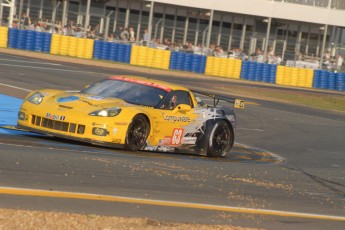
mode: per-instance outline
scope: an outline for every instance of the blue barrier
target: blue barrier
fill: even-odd
[[[199,55],[193,54],[192,59],[193,57],[192,62],[192,67],[191,71],[193,72],[200,73],[205,73],[206,63],[207,59],[206,56],[202,55]]]
[[[183,71],[184,69],[184,64],[186,56],[186,53],[180,52],[179,51],[178,56],[176,68],[178,70]]]
[[[50,33],[45,32],[41,34],[43,34],[43,42],[42,51],[48,53],[50,53],[50,49],[51,45],[52,34]]]
[[[111,43],[107,42],[104,42],[101,50],[101,55],[100,55],[102,60],[109,60],[110,58],[110,51]]]
[[[328,74],[327,89],[334,90],[335,90],[335,81],[336,81],[335,77],[335,73],[333,72],[329,72]]]
[[[177,68],[178,52],[174,51],[171,52],[170,63],[169,68],[172,70],[176,70]]]
[[[256,72],[257,62],[250,62],[249,65],[248,80],[254,81],[255,79]]]
[[[324,70],[321,70],[320,74],[319,87],[319,88],[324,89],[328,88],[327,87],[327,81],[328,75],[328,71]]]
[[[270,65],[266,63],[263,64],[262,73],[262,81],[265,82],[269,82],[270,74]]]
[[[313,88],[320,88],[320,78],[321,70],[315,70],[314,73],[313,84]]]
[[[118,48],[118,44],[116,43],[111,43],[110,47],[110,51],[109,58],[111,61],[116,61],[116,59]]]
[[[125,49],[125,53],[123,59],[123,61],[121,62],[130,63],[131,52],[132,46],[128,44],[124,44],[125,48],[124,51]]]
[[[186,71],[191,72],[192,68],[192,54],[190,53],[186,53],[185,56],[185,60],[183,64],[183,70]]]
[[[122,62],[125,50],[125,48],[123,44],[119,44],[118,47],[118,51],[116,57],[116,62]]]
[[[100,40],[96,40],[94,41],[94,45],[93,58],[96,59],[101,59],[101,56],[103,47],[104,41]]]
[[[335,86],[336,90],[338,90],[345,91],[345,73],[337,73],[335,77]]]
[[[192,72],[199,73],[203,73],[205,72],[207,57],[203,55],[192,54],[190,53],[172,51],[171,53],[170,62],[170,67],[168,67],[172,70],[176,70]]]
[[[256,65],[255,76],[254,80],[257,81],[262,81],[262,76],[263,78],[262,74],[263,70],[263,65],[265,64],[258,62]]]
[[[241,78],[247,80],[248,80],[249,76],[249,66],[250,62],[248,61],[243,61],[242,63],[241,74]]]
[[[37,52],[41,52],[43,51],[44,39],[44,33],[42,32],[35,32],[34,47],[34,49],[33,50]]]
[[[17,48],[17,43],[19,30],[15,28],[9,28],[8,35],[8,47],[11,48]]]
[[[277,69],[277,65],[274,64],[270,64],[270,68],[269,79],[269,83],[275,83],[276,81],[276,75]]]
[[[26,42],[25,49],[30,51],[34,51],[34,45],[36,32],[32,30],[28,30],[27,33]]]
[[[25,49],[26,47],[26,43],[28,31],[26,30],[19,30],[18,33],[16,48],[19,49]]]

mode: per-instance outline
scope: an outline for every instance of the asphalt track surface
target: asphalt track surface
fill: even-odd
[[[237,143],[231,156],[225,159],[212,159],[191,155],[142,152],[129,152],[100,147],[19,131],[0,128],[0,207],[63,211],[82,213],[134,217],[146,217],[164,220],[194,223],[215,224],[226,224],[273,229],[343,229],[345,216],[345,114],[274,102],[263,101],[251,99],[245,110],[237,110],[238,130],[236,139]],[[109,75],[130,74],[139,75],[133,71],[121,70],[54,62],[48,62],[11,55],[0,54],[0,94],[16,97],[13,102],[5,96],[0,97],[0,126],[13,125],[5,119],[8,114],[16,112],[16,104],[31,90],[43,88],[53,88],[65,90],[80,89]],[[240,85],[249,83],[173,77],[169,76],[154,76],[149,72],[145,75],[200,89],[216,90],[219,85]],[[14,108],[5,110],[6,104],[11,104]],[[232,92],[219,92],[225,96]]]

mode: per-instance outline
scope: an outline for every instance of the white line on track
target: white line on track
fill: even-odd
[[[85,71],[71,70],[63,69],[53,68],[43,67],[27,66],[20,65],[4,64],[0,64],[0,66],[8,66],[24,68],[39,69],[43,69],[52,70],[68,72],[83,73],[87,73],[102,74],[102,73],[95,72],[89,71]],[[105,73],[104,75],[106,75]]]
[[[133,203],[149,205],[172,207],[188,208],[195,209],[230,212],[237,213],[241,213],[261,215],[279,216],[288,217],[302,218],[315,219],[320,219],[332,221],[345,221],[345,217],[341,216],[325,215],[310,213],[293,212],[276,210],[262,209],[258,209],[241,207],[195,203],[173,201],[165,200],[147,199],[131,197],[118,196],[95,194],[84,193],[70,192],[58,191],[38,190],[22,188],[6,187],[0,187],[0,194],[14,195],[31,196],[44,197],[72,199],[91,200],[105,201],[112,202]]]
[[[61,66],[61,64],[51,63],[47,62],[31,61],[16,60],[6,59],[0,59],[0,61],[4,61],[15,62],[28,63],[37,64],[50,65]]]
[[[256,129],[242,128],[237,128],[237,130],[241,130],[252,131],[264,132],[264,130],[260,129]]]
[[[32,91],[32,90],[19,87],[11,85],[0,83],[0,85],[8,87],[17,89],[29,92]]]

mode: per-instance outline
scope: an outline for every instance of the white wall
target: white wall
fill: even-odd
[[[251,15],[283,19],[306,22],[324,24],[339,26],[345,26],[345,11],[341,10],[335,10],[311,6],[278,2],[270,0],[153,0],[156,2],[167,4],[184,6],[188,7],[209,9],[213,9],[217,11],[237,13]]]

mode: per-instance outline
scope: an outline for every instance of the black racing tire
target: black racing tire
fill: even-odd
[[[231,128],[227,122],[223,120],[218,120],[214,125],[207,136],[208,137],[208,141],[207,156],[212,157],[225,157],[228,155],[233,144],[233,139],[234,137]]]
[[[144,115],[140,114],[137,114],[132,120],[128,127],[126,137],[125,148],[126,150],[135,151],[143,149],[146,145],[146,141],[150,131],[150,125],[148,121]]]

